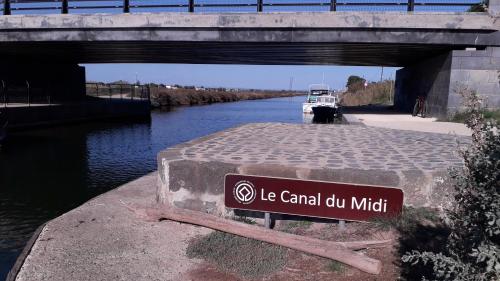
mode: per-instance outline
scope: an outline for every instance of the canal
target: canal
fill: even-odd
[[[302,119],[301,107],[304,97],[292,97],[250,101],[177,108],[171,111],[152,111],[151,120],[146,122],[96,122],[33,130],[11,134],[0,150],[0,281],[4,279],[27,241],[39,225],[76,207],[96,196],[150,172],[156,170],[156,154],[167,147],[212,133],[242,124],[254,122],[281,122],[294,123],[311,122]]]

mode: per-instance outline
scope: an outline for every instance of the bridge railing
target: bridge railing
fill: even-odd
[[[411,12],[426,11],[447,11],[451,12],[478,11],[484,10],[483,0],[1,0],[0,12],[4,15],[19,14],[90,13],[121,13],[144,12],[249,12],[307,11],[407,11]]]
[[[42,105],[53,105],[68,101],[67,99],[63,99],[59,85],[52,84],[38,80],[39,81],[16,79],[18,80],[9,80],[0,78],[0,107],[16,107]],[[147,85],[125,84],[86,83],[86,95],[88,96],[109,99],[149,100],[150,100],[150,87]]]

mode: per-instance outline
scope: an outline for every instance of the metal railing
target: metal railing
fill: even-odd
[[[8,81],[4,79],[0,79],[0,103],[2,107],[26,107],[45,105],[52,105],[70,102],[81,101],[81,99],[76,100],[72,99],[67,99],[57,86],[38,81],[34,82],[29,80],[24,80]],[[112,84],[96,83],[86,83],[86,95],[94,97],[110,99],[148,100],[150,100],[150,85]]]
[[[125,84],[117,84],[109,83],[111,84],[99,83],[86,83],[86,95],[89,96],[102,98],[115,99],[145,100],[150,100],[150,89],[149,85]]]
[[[395,11],[465,11],[477,6],[481,6],[483,2],[479,0],[2,0],[1,10],[3,15],[20,14],[52,13],[56,11],[63,14],[76,13],[119,13],[167,11],[174,12],[223,12],[227,11],[234,12],[264,12],[287,11],[370,11],[374,10]]]
[[[53,101],[50,89],[45,86],[34,84],[28,80],[24,80],[8,81],[0,78],[0,101],[3,107],[12,106],[27,106],[29,107],[33,105],[38,104],[52,105]]]

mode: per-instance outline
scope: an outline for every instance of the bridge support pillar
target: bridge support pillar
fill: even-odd
[[[489,47],[484,50],[455,50],[445,54],[437,56],[403,68],[397,71],[396,76],[395,105],[398,109],[411,112],[418,96],[425,96],[427,101],[429,114],[436,117],[446,117],[461,109],[461,98],[457,90],[465,87],[476,92],[486,99],[486,106],[490,108],[500,108],[500,47]]]
[[[30,92],[40,100],[46,99],[55,102],[76,101],[85,99],[86,94],[85,83],[85,68],[74,64],[38,64],[9,63],[5,64],[0,64],[0,78],[7,87],[7,92],[13,100],[16,95],[21,95],[29,83]],[[17,98],[22,101],[22,96]]]

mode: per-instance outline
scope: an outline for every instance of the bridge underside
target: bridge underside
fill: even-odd
[[[491,96],[492,107],[500,107],[500,92],[497,72],[500,68],[500,23],[497,18],[484,13],[379,13],[375,12],[363,13],[347,12],[343,13],[283,13],[215,14],[152,13],[111,15],[75,15],[13,16],[0,17],[0,54],[5,74],[14,66],[16,70],[16,79],[23,81],[37,69],[41,71],[58,68],[72,70],[78,63],[165,63],[220,64],[305,65],[344,65],[405,67],[398,73],[396,85],[396,104],[401,108],[411,109],[417,95],[428,96],[433,115],[446,115],[449,109],[459,108],[459,99],[452,92],[456,83],[464,83],[482,94]],[[80,74],[73,79],[83,80]],[[464,51],[467,47],[477,51]],[[27,75],[24,69],[32,69]]]
[[[146,42],[125,41],[121,42],[18,42],[0,43],[0,53],[3,61],[20,62],[77,63],[178,63],[199,64],[250,64],[273,65],[348,65],[371,66],[404,66],[453,50],[449,45],[388,44],[366,43],[259,43],[247,42],[243,43],[231,42]]]

